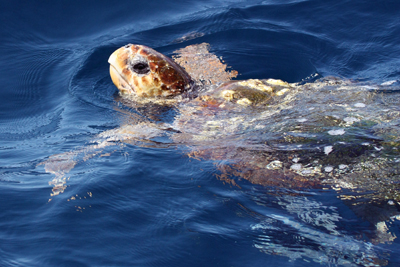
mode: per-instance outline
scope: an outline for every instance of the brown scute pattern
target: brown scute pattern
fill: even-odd
[[[160,86],[160,80],[158,78],[154,78],[153,81],[155,86],[158,87]]]
[[[129,62],[129,58],[127,53],[121,53],[120,52],[119,57],[121,60],[122,64],[127,66]]]
[[[130,72],[129,68],[125,68],[122,70],[122,74],[123,74],[128,77],[131,76],[131,70]]]
[[[138,79],[134,79],[133,81],[134,83],[134,87],[137,88],[139,87],[139,80]]]
[[[131,48],[132,53],[135,54],[139,51],[140,47],[137,45],[131,45],[130,50]]]
[[[138,55],[139,54],[147,58],[153,53],[150,53],[149,49],[145,47],[140,47],[142,48],[138,51]]]
[[[175,82],[177,78],[180,78],[175,74],[175,70],[169,66],[166,66],[160,70],[159,76],[162,81],[166,84],[169,85]]]
[[[141,82],[143,86],[149,87],[150,85],[150,84],[147,77],[145,76],[143,77],[141,77]]]
[[[174,90],[178,92],[182,92],[184,89],[184,85],[182,81],[179,81],[171,85],[171,88]]]
[[[154,72],[156,72],[159,66],[157,64],[153,62],[149,62],[149,66],[151,71]]]

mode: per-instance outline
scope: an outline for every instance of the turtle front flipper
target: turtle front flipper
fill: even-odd
[[[97,137],[87,145],[63,153],[52,155],[44,161],[38,164],[38,166],[43,165],[45,172],[54,175],[53,179],[49,181],[49,185],[53,186],[51,196],[55,196],[63,193],[66,188],[70,173],[77,165],[81,163],[97,157],[106,157],[123,148],[126,143],[144,146],[151,146],[152,140],[154,138],[163,135],[164,130],[161,125],[149,122],[132,122],[132,124],[126,124],[114,129],[103,132],[97,135]]]

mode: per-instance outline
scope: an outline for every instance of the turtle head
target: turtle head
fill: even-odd
[[[193,81],[187,72],[180,66],[168,57],[146,46],[140,45],[128,44],[113,52],[108,61],[110,64],[110,74],[113,82],[122,94],[135,94],[140,97],[150,97],[157,96],[164,97],[178,95],[190,89],[193,85]]]

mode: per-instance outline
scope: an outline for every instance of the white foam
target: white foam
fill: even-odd
[[[392,80],[388,81],[381,83],[382,86],[388,86],[393,84],[397,82],[397,80]]]
[[[332,172],[333,171],[333,167],[329,166],[326,166],[324,169],[325,172]]]
[[[333,151],[333,146],[325,146],[324,149],[324,153],[327,155],[331,152]]]
[[[348,166],[349,165],[341,164],[338,166],[340,170],[346,169]]]
[[[360,119],[353,117],[345,117],[343,120],[348,123],[352,123],[360,121],[358,120]]]
[[[302,164],[293,164],[293,166],[292,164],[290,168],[294,170],[301,170],[302,168]]]
[[[355,107],[362,108],[367,106],[363,103],[358,103],[354,104]]]
[[[342,135],[346,132],[345,131],[344,129],[338,129],[336,130],[332,130],[328,131],[328,134],[333,135]]]

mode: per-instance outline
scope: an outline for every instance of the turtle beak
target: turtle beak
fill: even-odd
[[[109,58],[108,61],[110,65],[110,75],[113,82],[115,86],[119,89],[122,94],[130,94],[134,93],[134,91],[131,85],[129,84],[128,79],[124,74],[123,70],[127,68],[124,58],[125,59],[128,57],[127,52],[123,47],[113,52]]]

